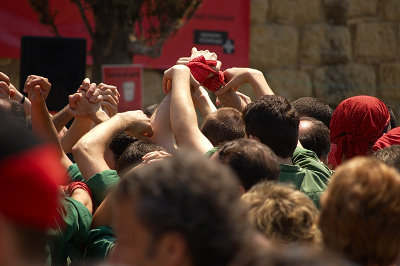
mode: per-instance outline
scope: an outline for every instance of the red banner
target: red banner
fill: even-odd
[[[223,69],[235,66],[243,67],[248,66],[249,50],[249,0],[238,0],[234,1],[228,0],[204,0],[200,7],[186,25],[179,30],[175,35],[170,37],[163,46],[161,56],[157,58],[151,58],[139,55],[134,57],[134,62],[142,64],[148,68],[165,69],[173,65],[179,57],[190,55],[191,47],[195,46],[199,49],[207,49],[217,53],[218,57],[223,63]],[[3,1],[0,7],[0,15],[1,19],[0,28],[0,57],[20,58],[20,38],[25,35],[32,36],[53,36],[49,27],[41,25],[38,21],[38,16],[32,9],[26,0],[15,0],[11,1]],[[51,11],[57,11],[56,24],[62,37],[73,37],[86,38],[88,51],[90,51],[91,41],[81,18],[77,7],[69,0],[50,0]],[[86,63],[91,64],[92,60],[89,56]]]
[[[102,69],[103,83],[117,86],[118,90],[121,94],[120,101],[118,105],[118,112],[121,112],[133,110],[138,110],[142,109],[142,90],[143,86],[142,71],[142,65],[104,65]]]

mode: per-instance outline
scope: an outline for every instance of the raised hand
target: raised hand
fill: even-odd
[[[150,164],[155,162],[158,161],[162,160],[171,156],[172,155],[167,152],[163,151],[154,151],[146,154],[142,157],[143,163],[144,164]]]
[[[41,76],[33,75],[29,75],[25,83],[24,88],[24,93],[28,93],[28,97],[33,105],[37,103],[43,99],[45,101],[47,98],[49,94],[51,88],[51,84],[48,80],[47,78]]]
[[[8,76],[2,72],[0,72],[0,98],[4,98],[9,99],[10,97],[10,80]]]
[[[97,87],[99,90],[102,97],[102,100],[101,105],[104,111],[111,117],[118,113],[118,106],[120,94],[119,93],[116,86],[104,84],[105,83],[100,83]]]
[[[135,111],[130,111],[118,114],[122,119],[124,123],[125,126],[124,126],[126,133],[136,138],[148,140],[153,134],[152,126],[151,125],[150,120],[141,110],[137,110]]]

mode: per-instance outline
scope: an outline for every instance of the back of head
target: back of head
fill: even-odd
[[[136,139],[125,132],[119,132],[111,141],[109,147],[114,155],[115,162],[119,162],[118,161],[120,157],[128,146],[138,140],[136,140]]]
[[[320,121],[322,121],[329,129],[333,111],[330,106],[317,98],[311,97],[302,97],[292,102],[293,107],[295,108],[299,115],[301,117],[305,116],[314,118]]]
[[[242,196],[242,198],[249,208],[248,213],[251,223],[269,239],[277,243],[287,244],[293,242],[302,242],[315,243],[320,241],[320,232],[318,228],[318,223],[319,211],[311,200],[304,194],[289,187],[282,185],[268,182],[266,183],[261,183],[255,186]]]
[[[318,158],[327,158],[331,145],[329,135],[329,130],[327,126],[322,122],[313,118],[309,117],[300,117],[299,134],[299,140],[303,147],[309,150],[313,151],[317,154]]]
[[[0,225],[3,226],[5,219],[9,226],[8,230],[13,232],[14,240],[17,246],[19,257],[31,263],[35,263],[43,259],[45,254],[45,236],[46,230],[50,227],[55,226],[57,222],[59,201],[59,185],[63,184],[65,171],[60,164],[59,159],[59,155],[54,147],[40,143],[34,135],[23,126],[14,121],[9,119],[5,114],[0,112],[0,157],[0,169],[1,173],[0,178],[1,183],[0,194]]]
[[[152,142],[150,142],[142,140],[136,140],[136,141],[132,143],[127,147],[119,158],[117,165],[117,169],[116,169],[120,174],[120,172],[136,166],[142,162],[142,157],[148,153],[151,152],[165,150],[160,146]]]
[[[375,97],[362,95],[363,96],[355,96],[342,101],[335,110],[332,117],[330,129],[330,137],[331,143],[338,145],[334,155],[337,165],[341,163],[343,154],[348,159],[352,158],[358,155],[365,155],[372,147],[379,137],[381,137],[385,128],[389,124],[390,116],[388,110],[384,103]]]
[[[237,139],[226,143],[221,146],[217,154],[218,158],[222,163],[230,166],[237,175],[242,185],[247,192],[250,188],[261,181],[270,180],[277,181],[279,176],[280,169],[277,160],[277,158],[273,151],[267,146],[254,140],[241,138],[243,139]]]
[[[392,145],[379,150],[378,151],[374,153],[374,156],[386,164],[395,168],[400,172],[400,145]]]
[[[299,118],[295,110],[288,100],[283,97],[275,95],[266,95],[247,105],[243,113],[243,118],[245,122],[246,132],[247,136],[257,137],[262,143],[270,147],[276,155],[282,158],[287,158],[292,156],[298,142],[298,134]]]
[[[245,128],[241,113],[237,110],[233,108],[225,107],[221,108],[205,117],[205,118],[200,128],[201,132],[207,137],[214,146],[216,146],[224,142],[245,137]]]
[[[19,123],[24,127],[28,127],[26,115],[25,111],[21,103],[18,102],[11,99],[6,99],[0,98],[0,111],[3,112],[11,119]]]
[[[334,174],[327,190],[321,200],[321,207],[320,226],[324,242],[326,247],[344,255],[347,259],[362,265],[391,265],[399,255],[400,245],[400,177],[397,171],[372,157],[357,157],[341,165]]]
[[[133,210],[140,221],[156,239],[171,231],[179,233],[184,237],[189,255],[193,265],[228,265],[239,249],[243,236],[247,231],[248,225],[244,218],[244,209],[240,204],[240,200],[237,188],[238,184],[232,176],[235,175],[227,168],[196,154],[179,152],[169,158],[140,168],[132,172],[123,178],[117,188],[116,193],[117,201],[127,199],[137,207]]]

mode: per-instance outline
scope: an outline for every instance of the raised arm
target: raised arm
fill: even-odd
[[[170,115],[171,95],[169,92],[158,106],[156,110],[153,114],[150,119],[154,134],[151,138],[153,142],[161,146],[169,152],[172,153],[176,149],[175,145],[174,136],[171,126]]]
[[[227,80],[227,84],[219,89],[215,92],[218,97],[223,105],[235,108],[241,110],[245,107],[239,100],[240,96],[235,93],[238,88],[244,84],[249,83],[253,89],[257,99],[264,95],[272,95],[274,94],[267,82],[262,72],[258,70],[249,68],[231,68],[224,71],[225,82]]]
[[[203,154],[213,147],[209,140],[202,134],[198,127],[196,114],[191,96],[190,86],[191,82],[191,76],[189,68],[183,65],[176,65],[164,72],[163,84],[163,88],[165,91],[169,80],[172,81],[170,116],[171,118],[171,126],[174,133],[175,139],[179,147],[185,147],[193,149]]]
[[[31,103],[31,109],[32,129],[38,136],[47,141],[54,143],[58,149],[60,153],[61,162],[64,167],[68,168],[72,163],[65,154],[61,147],[58,137],[57,132],[52,121],[46,105],[45,99],[50,91],[51,85],[49,81],[45,78],[38,76],[33,75],[28,77],[24,87],[24,91],[28,93],[28,97]]]
[[[105,158],[107,148],[112,139],[121,131],[125,130],[129,134],[138,138],[145,138],[149,137],[153,134],[149,118],[141,111],[128,111],[130,112],[119,113],[111,118],[95,127],[81,138],[72,150],[75,159],[82,174],[82,177],[86,180],[93,176],[93,175],[110,169]]]

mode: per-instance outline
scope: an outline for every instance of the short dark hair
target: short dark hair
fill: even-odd
[[[120,157],[128,146],[138,140],[126,133],[127,132],[121,131],[123,132],[119,132],[111,141],[109,147],[113,153],[114,154],[115,162],[119,162],[118,161]]]
[[[169,158],[143,167],[131,172],[121,180],[116,190],[116,201],[127,200],[132,201],[132,206],[137,206],[134,210],[140,222],[146,227],[156,240],[169,232],[174,231],[182,234],[186,241],[188,252],[194,265],[198,266],[209,265],[228,265],[233,259],[241,247],[244,235],[248,235],[249,225],[246,221],[244,208],[241,204],[237,188],[239,183],[232,177],[233,173],[229,169],[201,156],[187,152],[178,152]]]
[[[124,170],[128,167],[133,167],[141,163],[142,161],[142,157],[149,152],[158,151],[164,150],[164,148],[152,142],[150,142],[142,140],[137,140],[129,145],[124,151],[118,160],[116,169],[119,173],[120,172]]]
[[[201,132],[207,137],[214,146],[217,146],[223,142],[245,137],[245,126],[242,118],[242,114],[237,110],[233,108],[225,107],[221,108],[205,117],[205,118],[200,128]]]
[[[275,153],[267,146],[254,140],[241,138],[243,139],[237,139],[223,144],[219,149],[217,153],[220,161],[224,164],[229,165],[237,175],[242,185],[246,191],[261,181],[270,180],[277,181],[280,173],[280,168]]]
[[[374,155],[377,158],[381,161],[390,166],[395,167],[400,173],[400,145],[391,145],[393,146],[386,147],[375,152]]]
[[[7,116],[16,121],[25,127],[28,128],[26,113],[21,103],[11,99],[0,99],[0,110],[1,110],[8,115]]]
[[[158,107],[160,105],[157,103],[155,104],[153,104],[146,107],[143,111],[143,112],[146,116],[151,117],[154,113]]]
[[[327,104],[320,100],[320,99],[312,97],[302,97],[292,102],[293,107],[295,108],[299,115],[300,116],[305,116],[314,118],[323,122],[328,128],[329,130],[330,126],[330,122],[332,117],[333,112],[331,107]]]
[[[331,147],[329,131],[328,127],[321,121],[310,117],[300,117],[299,136],[299,140],[303,147],[309,150],[314,151],[319,158],[323,157],[327,157]],[[303,121],[308,121],[310,126],[305,128],[301,126]]]
[[[258,138],[262,143],[267,145],[274,151],[276,155],[283,158],[287,158],[292,156],[298,142],[298,134],[299,118],[296,111],[287,99],[281,96],[273,95],[265,95],[255,101],[248,104],[243,112],[243,118],[245,122],[245,129],[248,136],[252,135]]]

